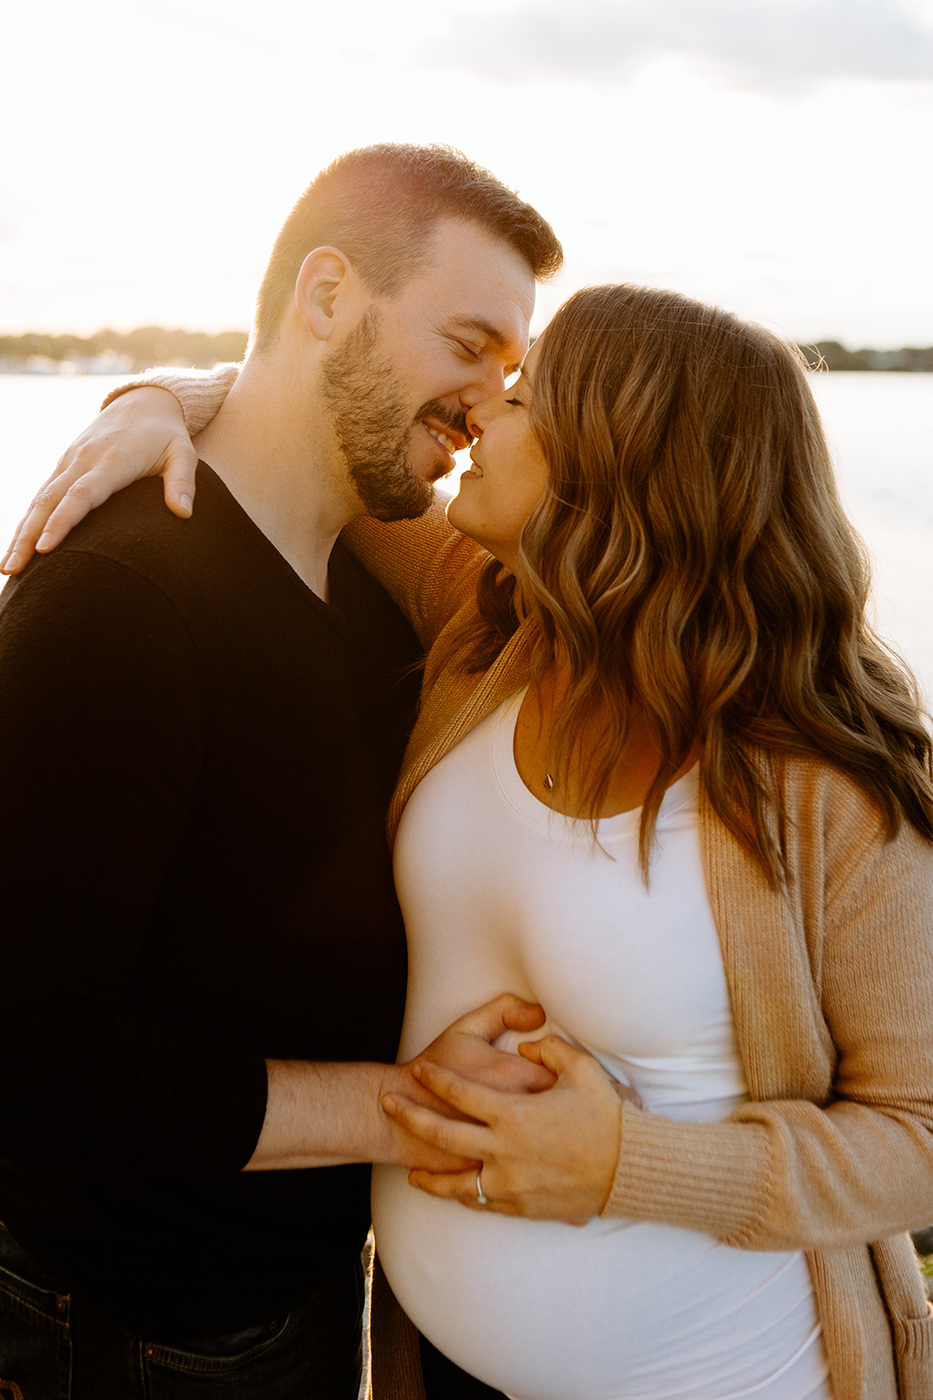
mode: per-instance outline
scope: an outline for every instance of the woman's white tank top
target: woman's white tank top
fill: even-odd
[[[525,788],[513,759],[514,726],[522,696],[518,693],[465,737],[418,786],[403,816],[396,847],[396,877],[409,940],[409,992],[400,1058],[409,1059],[461,1014],[506,990],[542,1002],[549,1015],[546,1031],[559,1032],[597,1057],[609,1075],[638,1089],[646,1110],[690,1121],[718,1121],[748,1098],[734,1035],[722,958],[704,881],[699,840],[696,769],[668,790],[659,817],[648,889],[638,868],[638,811],[600,821],[596,847],[589,825],[555,815]],[[374,1174],[374,1221],[380,1257],[400,1302],[426,1336],[461,1367],[517,1400],[826,1400],[830,1393],[808,1269],[801,1253],[752,1253],[729,1248],[703,1234],[654,1223],[593,1219],[585,1228],[478,1213],[412,1189],[402,1169],[379,1167]]]

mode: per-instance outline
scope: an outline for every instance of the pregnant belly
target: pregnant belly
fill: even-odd
[[[518,1400],[657,1400],[661,1397],[725,1400],[765,1385],[755,1396],[820,1395],[824,1373],[808,1271],[800,1254],[756,1254],[728,1249],[708,1236],[652,1223],[594,1220],[582,1228],[479,1213],[425,1195],[408,1185],[404,1170],[382,1166],[374,1169],[373,1214],[379,1256],[399,1301],[421,1331],[461,1367]],[[772,1390],[768,1378],[782,1371],[786,1377],[803,1367],[792,1389]]]

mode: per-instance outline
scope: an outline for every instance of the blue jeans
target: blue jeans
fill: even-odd
[[[169,1345],[122,1331],[72,1295],[62,1293],[0,1225],[0,1400],[357,1400],[361,1371],[362,1267],[358,1259],[345,1267],[288,1314],[233,1333]]]

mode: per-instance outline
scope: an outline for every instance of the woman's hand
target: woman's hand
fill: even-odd
[[[413,1064],[412,1072],[420,1083],[469,1122],[449,1119],[392,1093],[383,1099],[383,1109],[411,1134],[450,1154],[482,1161],[482,1187],[488,1203],[480,1206],[476,1171],[441,1174],[416,1169],[409,1174],[411,1184],[435,1196],[456,1200],[472,1208],[577,1224],[599,1214],[609,1196],[620,1150],[622,1087],[613,1086],[596,1060],[556,1035],[520,1045],[521,1056],[557,1076],[555,1086],[546,1092],[530,1094],[505,1093],[473,1083],[428,1061]]]
[[[165,502],[176,515],[186,518],[192,514],[197,456],[189,438],[179,403],[169,391],[154,386],[138,388],[121,396],[102,411],[65,451],[54,472],[34,499],[0,567],[1,572],[14,575],[23,569],[36,549],[40,552],[50,552],[84,516],[117,491],[136,480],[151,475],[163,475]]]

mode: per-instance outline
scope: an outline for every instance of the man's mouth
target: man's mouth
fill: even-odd
[[[426,425],[427,430],[449,453],[453,454],[456,449],[454,442],[448,435]]]
[[[422,425],[433,438],[451,455],[470,446],[473,440],[472,435],[460,431],[448,425],[441,425],[437,420],[421,419]]]

